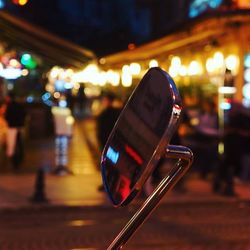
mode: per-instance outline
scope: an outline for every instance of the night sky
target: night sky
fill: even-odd
[[[22,7],[8,3],[6,8],[9,12],[26,20],[32,23],[40,26],[66,39],[92,50],[100,56],[116,52],[122,50],[127,49],[129,43],[133,43],[139,45],[166,34],[173,26],[179,23],[183,18],[183,10],[185,7],[182,0],[88,0],[29,0],[28,4]]]

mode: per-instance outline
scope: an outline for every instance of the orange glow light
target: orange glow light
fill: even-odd
[[[131,50],[135,49],[136,47],[137,46],[133,43],[129,43],[128,45],[128,49]]]
[[[19,0],[18,3],[19,5],[23,5],[27,4],[28,0]]]
[[[18,5],[25,6],[23,5],[27,4],[28,0],[12,0],[13,3]]]

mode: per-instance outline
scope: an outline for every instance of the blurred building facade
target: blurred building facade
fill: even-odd
[[[249,91],[250,79],[250,6],[249,1],[244,0],[232,1],[226,1],[218,0],[210,1],[194,0],[189,2],[188,6],[183,6],[180,0],[179,8],[183,9],[182,14],[175,19],[177,23],[183,21],[186,17],[186,21],[180,26],[176,26],[175,30],[162,38],[156,40],[136,48],[107,56],[100,60],[100,65],[105,71],[110,69],[118,71],[121,75],[121,80],[127,68],[134,64],[140,65],[140,73],[136,75],[131,74],[131,84],[136,84],[148,68],[150,63],[155,66],[159,66],[166,70],[174,79],[181,90],[182,90],[193,99],[205,96],[215,96],[221,93],[226,97],[233,97],[244,102],[248,107],[250,103]],[[142,4],[152,4],[152,1],[146,0]]]
[[[176,26],[181,24],[187,17],[188,11],[188,7],[190,0],[186,1],[178,0],[129,0],[125,1],[121,0],[76,0],[72,1],[66,0],[38,0],[34,1],[30,1],[25,6],[21,7],[10,3],[6,4],[6,9],[11,13],[28,21],[33,24],[41,26],[54,33],[79,45],[89,48],[99,55],[103,55],[126,49],[130,43],[139,45],[153,39],[158,38],[164,35]]]

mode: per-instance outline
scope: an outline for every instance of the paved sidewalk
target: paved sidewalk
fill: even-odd
[[[48,171],[44,176],[44,195],[50,202],[46,205],[81,206],[100,206],[98,205],[111,206],[104,192],[98,192],[98,187],[101,183],[101,176],[97,165],[99,161],[99,154],[95,137],[95,123],[91,120],[88,120],[76,123],[75,128],[74,135],[70,143],[69,152],[69,169],[74,173],[70,175],[59,176],[51,173],[55,167],[54,160],[53,138],[43,142],[43,143],[36,146],[35,142],[29,150],[30,157],[25,162],[27,169],[17,173],[6,172],[0,175],[0,208],[14,208],[30,206],[35,206],[29,199],[35,194],[35,186],[37,175],[34,166],[42,167]],[[228,198],[212,194],[209,181],[205,181],[192,174],[186,177],[187,193],[178,193],[173,191],[164,197],[164,202],[196,202],[223,201],[250,200],[250,185],[246,184],[236,183],[236,191],[239,197],[233,198]],[[33,167],[29,165],[32,161]]]
[[[27,147],[26,158],[19,172],[11,172],[3,166],[3,173],[0,177],[0,207],[12,207],[29,206],[33,204],[29,201],[37,189],[35,187],[38,176],[38,169],[41,168],[46,172],[43,176],[43,180],[44,184],[43,189],[44,193],[44,197],[48,199],[50,205],[98,205],[106,202],[105,194],[98,191],[97,189],[101,182],[101,176],[97,166],[96,165],[99,159],[94,159],[93,154],[89,149],[86,137],[84,126],[86,126],[86,122],[78,122],[74,128],[74,135],[69,144],[68,157],[68,168],[73,174],[59,175],[53,174],[53,172],[56,168],[55,163],[55,143],[53,138],[37,141],[32,141]],[[94,136],[93,131],[91,137]]]

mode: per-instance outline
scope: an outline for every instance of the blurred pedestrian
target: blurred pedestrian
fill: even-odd
[[[97,138],[100,146],[100,150],[103,151],[104,147],[113,128],[117,120],[122,109],[122,104],[121,106],[117,105],[117,100],[114,94],[110,92],[102,94],[102,98],[101,101],[103,110],[102,111],[97,118]],[[104,189],[103,185],[100,185],[98,188],[99,191],[103,191]]]
[[[4,155],[6,142],[7,128],[7,123],[5,119],[4,118],[5,108],[6,108],[4,104],[2,103],[0,103],[0,166],[4,166],[5,165],[4,162],[5,158]]]
[[[238,155],[240,157],[238,160],[240,163],[240,165],[238,169],[237,168],[235,174],[243,181],[249,181],[250,179],[250,108],[244,107],[241,103],[238,107],[238,112],[237,121],[240,126],[239,127],[236,131],[235,131],[238,136],[239,142],[239,149],[240,151]]]
[[[6,105],[5,118],[8,126],[7,133],[6,149],[6,153],[7,157],[11,160],[12,166],[14,169],[18,169],[23,160],[24,155],[23,140],[22,138],[23,130],[25,122],[26,112],[22,104],[16,101],[15,93],[11,93],[7,96]]]
[[[79,112],[80,117],[82,117],[82,116],[86,110],[84,109],[86,109],[86,105],[87,99],[85,92],[85,87],[83,83],[82,84],[81,82],[80,87],[77,93],[76,99],[78,104]]]
[[[112,130],[113,126],[114,128],[115,123],[118,118],[122,108],[122,104],[121,106],[117,105],[117,100],[114,94],[110,92],[103,94],[102,99],[101,101],[103,110],[102,111],[97,118],[97,137],[100,144],[100,147],[101,151],[102,151]]]
[[[240,160],[242,157],[242,143],[244,138],[241,135],[242,120],[241,113],[241,104],[237,103],[238,102],[233,102],[230,110],[227,115],[226,119],[225,130],[223,138],[224,148],[224,152],[221,157],[219,166],[215,173],[215,177],[213,185],[213,191],[221,194],[227,196],[235,196],[234,177],[236,173],[240,171]]]
[[[3,103],[0,103],[0,146],[1,148],[3,144],[4,144],[6,140],[6,136],[7,126],[6,121],[4,117],[6,107],[5,106]]]
[[[198,116],[198,123],[195,127],[195,133],[196,133],[195,137],[197,141],[199,146],[197,150],[198,152],[198,163],[201,176],[204,179],[206,179],[209,173],[213,171],[218,163],[218,150],[219,132],[219,128],[218,115],[215,103],[211,100],[204,99],[202,103],[202,107],[201,111]]]

